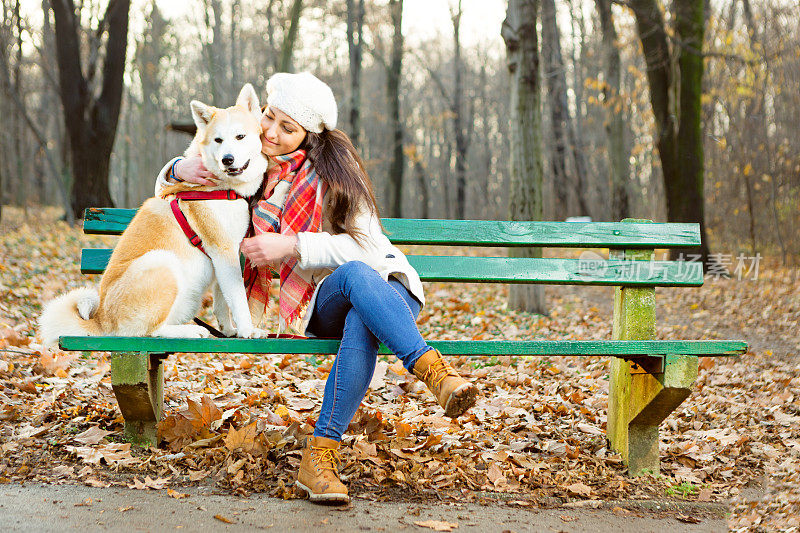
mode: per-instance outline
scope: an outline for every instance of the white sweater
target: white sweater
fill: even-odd
[[[305,335],[321,282],[337,267],[351,261],[361,261],[376,270],[385,281],[390,276],[397,278],[421,304],[425,303],[422,284],[418,275],[405,256],[397,247],[393,246],[382,230],[378,217],[363,205],[355,221],[355,228],[364,236],[359,243],[347,234],[333,234],[327,221],[323,220],[322,232],[301,232],[297,234],[300,259],[298,265],[302,276],[316,285],[315,291],[303,317],[300,329]],[[155,187],[156,197],[166,183],[166,175],[175,160],[174,158],[164,166],[158,176]]]

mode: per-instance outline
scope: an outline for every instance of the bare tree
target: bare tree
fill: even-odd
[[[110,0],[103,17],[93,37],[89,39],[89,55],[85,69],[81,59],[80,18],[73,0],[51,0],[55,21],[55,33],[61,98],[65,124],[70,143],[71,167],[74,182],[72,192],[72,209],[75,216],[81,217],[84,209],[91,206],[107,206],[114,205],[109,191],[109,161],[117,128],[122,97],[123,77],[125,67],[130,0]],[[106,38],[101,80],[96,79],[101,38],[105,34]],[[100,95],[94,95],[96,84],[100,86]]]
[[[621,96],[621,81],[620,76],[621,62],[617,34],[611,10],[612,0],[595,0],[600,20],[603,42],[604,82],[602,87],[603,101],[607,115],[606,116],[605,127],[608,144],[609,162],[609,177],[611,192],[611,220],[619,221],[630,216],[629,186],[630,172],[627,145],[628,130],[625,120],[625,112],[626,106]]]
[[[364,7],[364,0],[347,0],[347,38],[349,55],[350,87],[349,132],[353,145],[358,146],[360,133],[361,99],[361,84],[363,33]]]
[[[292,58],[299,30],[300,18],[303,7],[303,0],[294,0],[291,9],[288,29],[284,35],[284,38],[279,69],[282,72],[289,72],[293,71],[293,65]]]
[[[511,90],[511,135],[510,143],[511,165],[511,195],[509,214],[511,220],[541,220],[543,209],[542,183],[543,179],[541,115],[541,81],[539,71],[539,55],[537,25],[538,0],[509,0],[506,17],[503,23],[501,33],[506,44],[508,67],[512,77]],[[543,287],[538,285],[511,285],[509,295],[509,308],[544,314],[546,309]],[[541,257],[542,248],[513,248],[511,254],[517,257]]]
[[[391,61],[387,73],[387,100],[390,118],[390,130],[392,134],[392,160],[389,172],[390,195],[389,208],[392,217],[402,217],[402,205],[403,177],[405,163],[403,149],[403,132],[400,111],[400,82],[402,70],[403,50],[402,22],[403,0],[389,0],[389,7],[393,30]]]
[[[453,127],[455,136],[456,156],[456,219],[465,219],[466,189],[466,175],[467,153],[471,139],[473,121],[471,116],[465,118],[462,101],[463,97],[463,88],[462,75],[463,69],[461,57],[461,51],[460,32],[462,12],[462,1],[458,0],[457,6],[451,13],[454,35],[454,59],[453,63],[454,73],[454,87],[451,108],[453,116]],[[475,114],[470,111],[470,115]]]
[[[631,0],[628,4],[633,11],[646,63],[651,102],[656,124],[656,145],[659,152],[666,194],[668,220],[674,222],[699,222],[702,242],[699,251],[705,263],[708,259],[709,247],[705,229],[704,180],[704,155],[702,133],[702,111],[701,102],[703,67],[702,53],[705,17],[705,0],[674,0],[673,8],[676,36],[674,51],[671,46],[663,14],[657,0]]]

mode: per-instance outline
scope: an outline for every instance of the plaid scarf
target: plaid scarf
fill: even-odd
[[[285,235],[293,235],[305,231],[319,231],[322,223],[322,206],[326,185],[317,175],[304,150],[299,149],[292,153],[273,157],[277,164],[268,171],[263,195],[252,213],[253,229],[255,236],[266,232],[278,232]],[[314,285],[297,266],[298,260],[292,257],[283,261],[280,267],[279,322],[281,329],[295,320],[313,295]],[[267,307],[273,272],[268,266],[256,267],[246,260],[244,274],[253,325],[259,325]],[[280,182],[291,183],[283,208],[268,201],[275,187]]]

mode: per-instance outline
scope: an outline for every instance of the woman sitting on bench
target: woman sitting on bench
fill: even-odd
[[[262,315],[268,299],[272,265],[280,265],[281,283],[279,302],[280,324],[291,324],[308,304],[299,331],[318,337],[341,338],[341,344],[326,383],[320,415],[313,435],[305,443],[296,484],[314,501],[349,501],[347,488],[339,481],[336,466],[340,441],[366,393],[374,371],[379,343],[383,342],[402,361],[405,368],[424,381],[450,418],[460,416],[476,402],[476,388],[456,373],[437,351],[426,344],[415,323],[424,300],[420,278],[403,254],[383,234],[372,186],[362,161],[347,135],[336,128],[337,105],[330,87],[309,73],[278,73],[267,81],[267,105],[262,117],[262,151],[273,162],[260,193],[252,201],[253,235],[242,242],[241,249],[247,260],[245,275],[251,308],[256,318]],[[199,184],[211,183],[199,155],[169,162],[158,178],[161,185],[177,179]],[[267,200],[278,181],[292,181],[283,212],[276,213]]]

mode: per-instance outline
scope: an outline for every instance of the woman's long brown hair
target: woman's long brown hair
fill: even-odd
[[[337,129],[317,133],[309,132],[300,147],[307,150],[307,155],[319,176],[328,184],[328,200],[326,204],[326,211],[323,216],[332,226],[334,233],[346,233],[357,241],[361,241],[362,234],[355,226],[356,215],[365,207],[378,216],[378,209],[371,181],[365,169],[364,164],[346,133]]]

